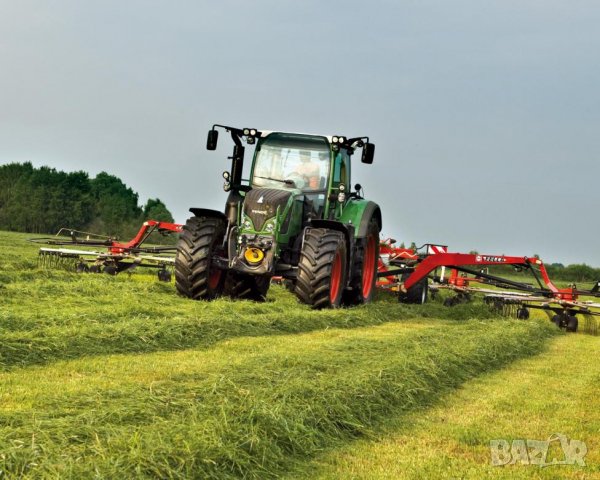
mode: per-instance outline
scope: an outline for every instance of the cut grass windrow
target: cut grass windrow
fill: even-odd
[[[279,286],[273,286],[269,293],[269,302],[261,303],[223,299],[211,302],[196,302],[177,296],[173,284],[158,283],[153,277],[142,275],[111,277],[104,275],[81,275],[55,271],[50,278],[39,278],[28,281],[20,280],[6,284],[0,293],[0,368],[19,367],[98,354],[148,352],[214,345],[219,340],[241,336],[258,336],[305,332],[328,328],[349,328],[378,324],[419,316],[455,319],[494,317],[483,305],[463,305],[451,310],[436,302],[425,307],[398,304],[394,297],[384,295],[375,304],[349,309],[314,311],[298,303],[295,297]]]
[[[320,456],[301,471],[297,471],[288,478],[377,480],[439,478],[442,472],[448,472],[447,477],[476,480],[490,478],[506,480],[523,479],[600,479],[600,412],[598,401],[600,369],[597,359],[600,341],[583,335],[562,335],[550,341],[549,348],[540,355],[515,362],[506,368],[474,379],[446,397],[433,408],[414,411],[409,415],[390,418],[385,428],[386,433],[373,440],[362,440]],[[549,441],[557,433],[586,444],[586,453],[581,456],[584,466],[579,461],[564,465],[551,463],[566,461],[565,453],[557,440],[551,441],[547,451],[530,448],[517,457],[516,450],[504,450],[502,462],[492,462],[491,440],[502,439],[511,445],[528,439],[537,442]]]
[[[273,478],[324,449],[369,433],[390,415],[427,405],[465,380],[542,350],[547,338],[558,333],[547,321],[410,321],[372,327],[328,330],[295,335],[230,339],[209,349],[93,357],[0,373],[0,469],[9,478]]]

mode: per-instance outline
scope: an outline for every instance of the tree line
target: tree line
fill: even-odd
[[[145,205],[140,207],[138,195],[118,178],[105,172],[100,173],[92,179],[86,172],[80,171],[67,173],[48,167],[35,168],[29,161],[25,163],[13,163],[0,166],[0,230],[14,231],[41,234],[53,234],[63,227],[126,239],[134,235],[144,220],[151,219],[173,223],[173,217],[161,199],[149,199]]]

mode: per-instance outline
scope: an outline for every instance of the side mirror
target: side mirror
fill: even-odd
[[[216,150],[218,138],[218,131],[213,129],[208,132],[207,142],[206,146],[207,150]]]
[[[372,164],[373,162],[375,149],[375,145],[371,143],[365,143],[363,148],[361,162],[367,164]]]

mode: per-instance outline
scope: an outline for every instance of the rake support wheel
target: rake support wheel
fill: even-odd
[[[191,217],[187,221],[180,236],[177,246],[177,252],[175,262],[175,282],[177,291],[183,296],[197,300],[208,300],[216,298],[222,294],[225,277],[225,272],[213,266],[212,257],[220,252],[225,233],[225,223],[222,219],[207,217]]]
[[[564,329],[568,332],[576,332],[578,328],[578,321],[577,317],[573,314],[569,314],[568,312],[565,312],[554,315],[552,320],[559,328]]]
[[[398,299],[400,303],[419,304],[423,304],[427,301],[428,293],[428,281],[427,276],[409,288],[406,293],[400,292]],[[411,275],[406,273],[402,275],[402,282]],[[446,302],[444,302],[444,306],[454,306],[459,302],[455,302],[451,305],[446,305]]]
[[[347,262],[347,249],[344,236],[341,232],[324,228],[310,228],[306,231],[298,265],[298,271],[295,292],[300,301],[316,309],[336,307],[340,306],[346,278]]]

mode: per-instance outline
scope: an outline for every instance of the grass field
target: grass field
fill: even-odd
[[[321,468],[311,462],[325,451],[335,452],[363,438],[377,438],[392,418],[399,423],[445,401],[457,388],[484,373],[504,368],[518,359],[545,351],[551,338],[565,338],[547,320],[535,318],[525,322],[500,318],[478,303],[447,309],[438,301],[422,306],[402,305],[383,293],[372,306],[316,312],[298,304],[283,288],[273,286],[265,304],[223,299],[208,303],[190,301],[176,296],[173,285],[156,282],[154,275],[139,273],[114,277],[37,268],[37,247],[24,241],[27,236],[0,232],[0,462],[1,478],[269,478]],[[442,466],[459,477],[462,467],[450,457]],[[334,469],[331,475],[345,478],[347,471]],[[431,465],[422,475],[429,476],[439,465]],[[589,338],[572,334],[572,339]]]
[[[323,456],[305,468],[307,478],[395,479],[400,478],[437,478],[440,472],[449,472],[453,478],[473,479],[490,478],[506,479],[537,478],[549,479],[560,478],[600,478],[600,410],[598,401],[600,370],[597,360],[600,343],[597,338],[581,335],[566,335],[552,340],[547,351],[533,358],[519,361],[507,368],[469,381],[433,408],[414,412],[407,416],[392,418],[386,427],[387,433],[372,441],[361,441]],[[491,464],[490,439],[505,439],[510,442],[521,439],[546,440],[555,432],[586,443],[585,465],[553,465],[542,467],[521,460],[501,466]],[[552,444],[546,456],[546,462],[566,459],[562,449]]]

